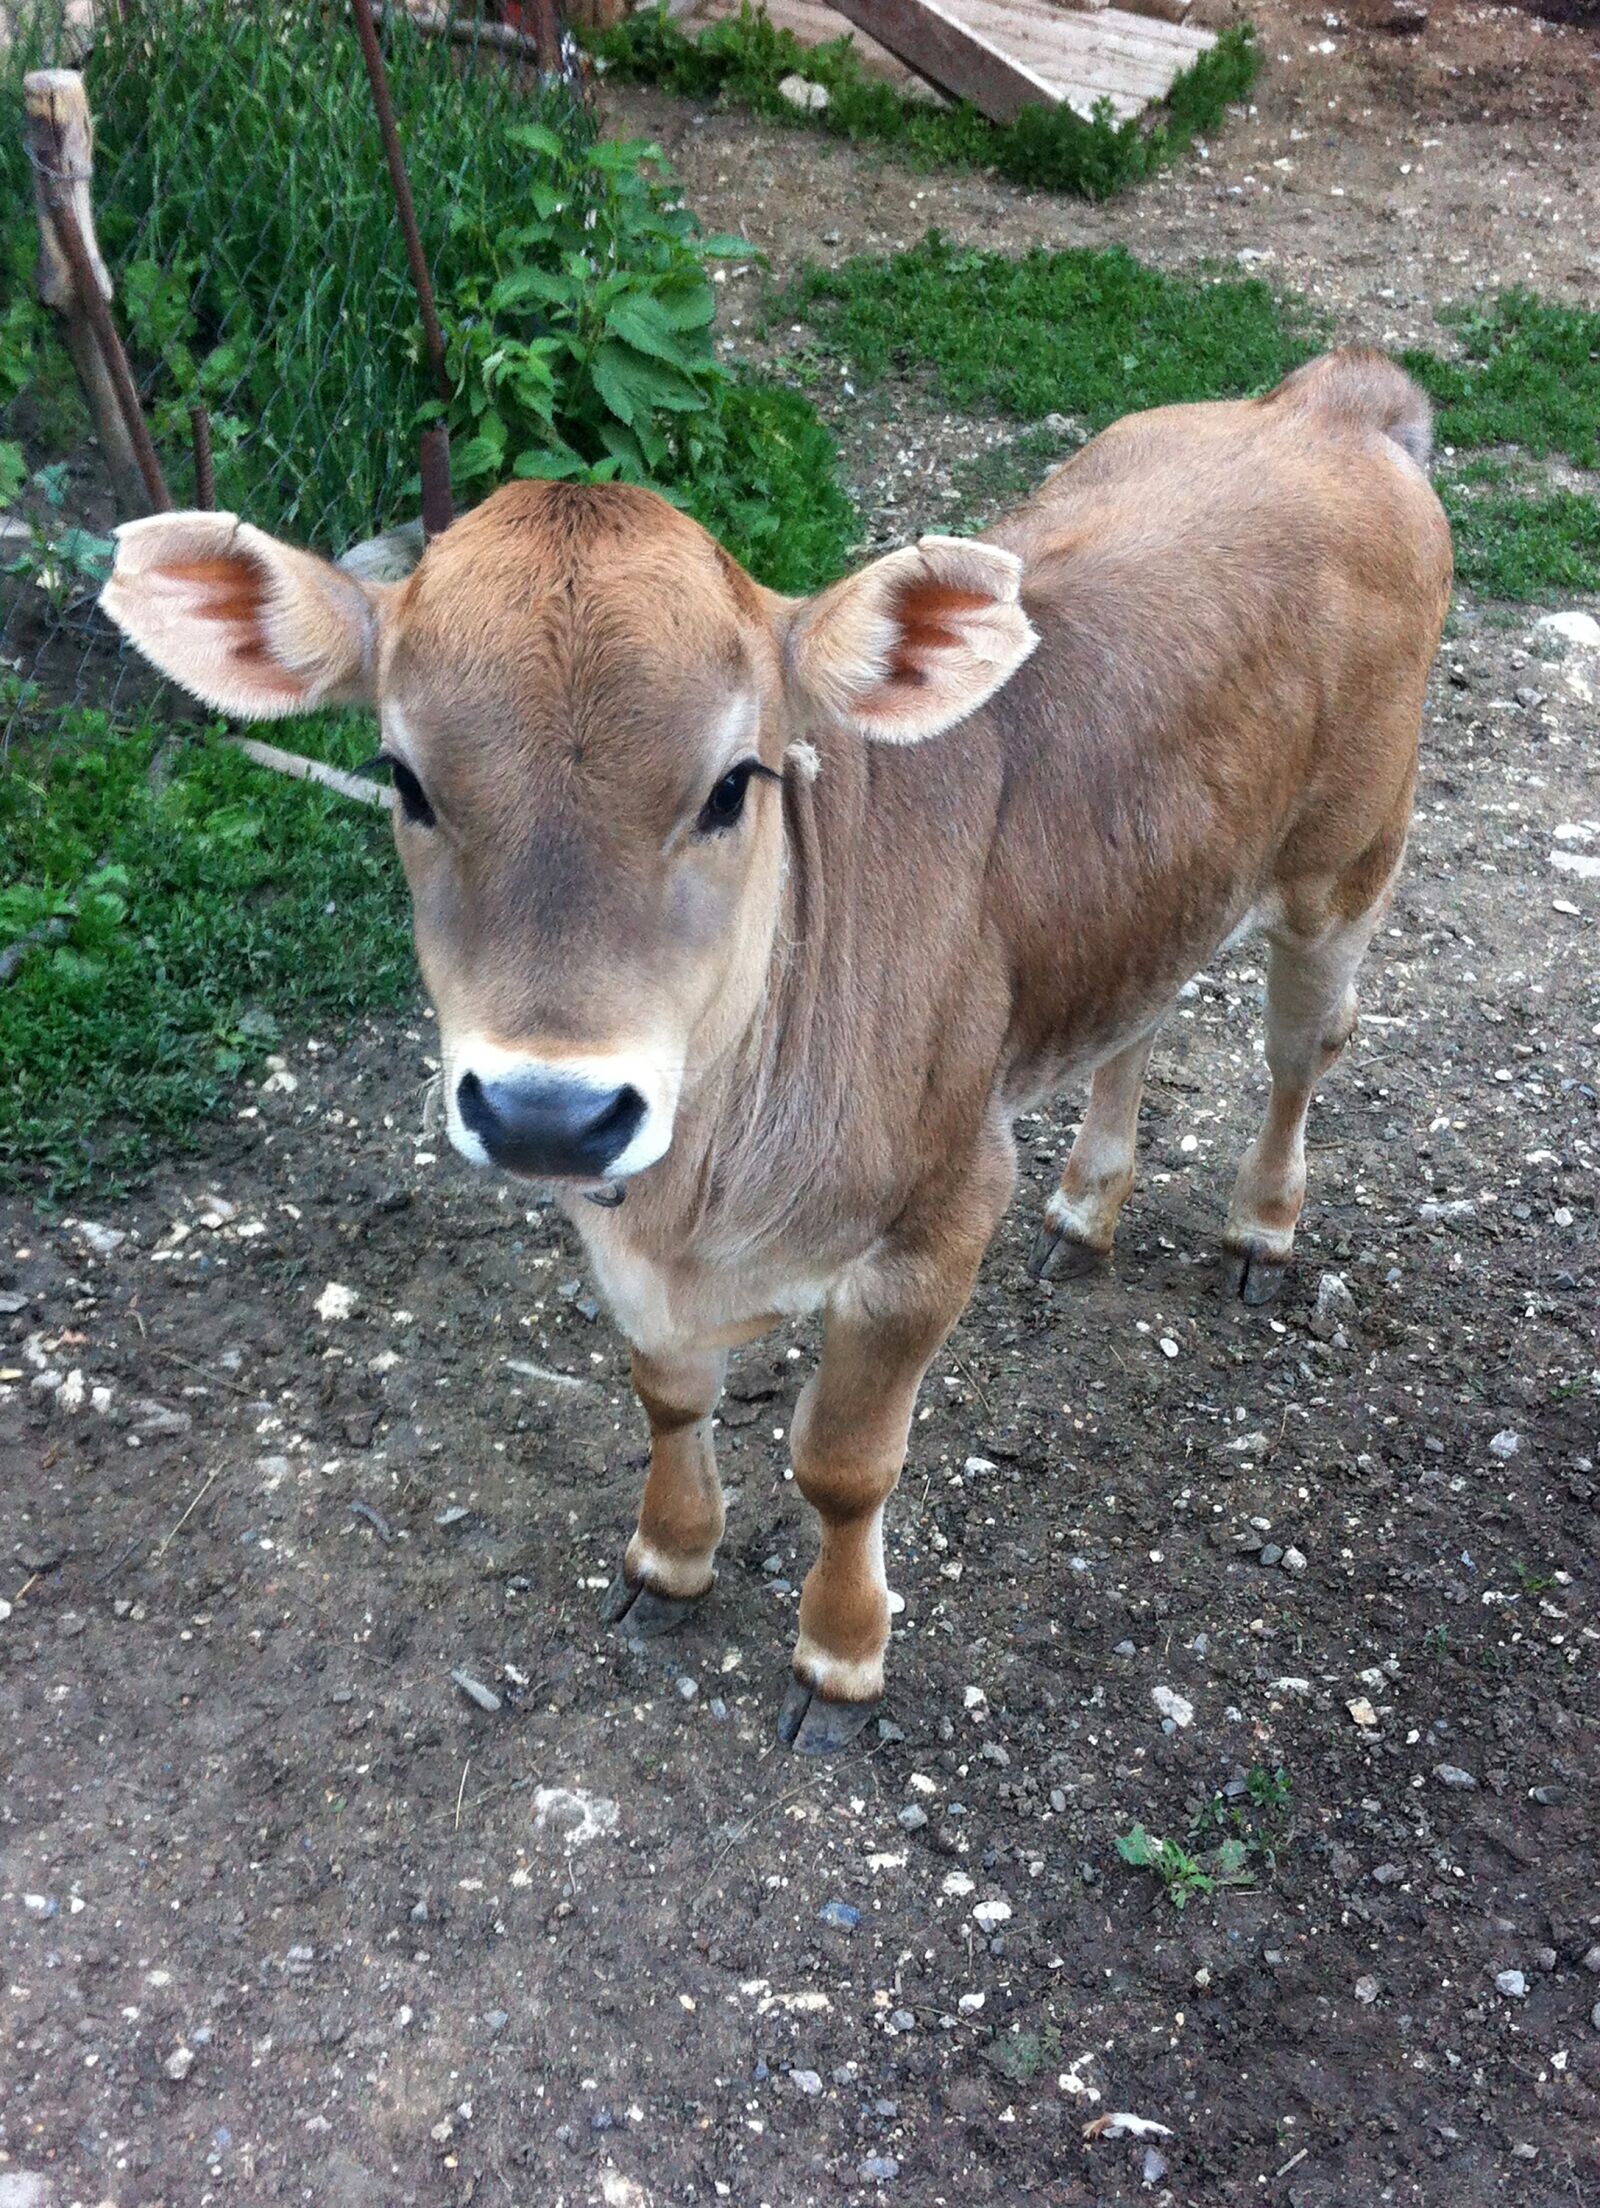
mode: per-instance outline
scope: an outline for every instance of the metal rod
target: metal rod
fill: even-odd
[[[212,510],[215,505],[215,482],[211,433],[208,410],[202,403],[189,406],[194,469],[196,506],[204,510]]]
[[[370,0],[350,0],[372,93],[373,101],[421,315],[429,364],[441,401],[448,405],[452,395],[441,331],[436,312],[432,283],[420,236]]]
[[[449,528],[453,519],[453,505],[448,428],[443,424],[436,424],[423,432],[420,449],[421,502],[424,536],[430,541]]]
[[[71,270],[75,290],[107,370],[125,428],[153,511],[172,511],[172,503],[143,413],[127,356],[101,291],[77,221],[71,195],[71,180],[44,171],[44,186],[51,219]]]

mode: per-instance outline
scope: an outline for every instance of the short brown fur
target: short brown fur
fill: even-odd
[[[888,1620],[879,1519],[900,1470],[920,1377],[960,1312],[1014,1180],[1012,1115],[1071,1080],[1094,1074],[1090,1106],[1035,1252],[1039,1271],[1080,1271],[1104,1255],[1133,1176],[1134,1125],[1151,1034],[1182,983],[1247,919],[1268,934],[1270,1107],[1240,1170],[1225,1234],[1228,1286],[1257,1301],[1281,1279],[1305,1187],[1303,1128],[1312,1090],[1355,1024],[1354,974],[1401,861],[1424,690],[1450,593],[1449,531],[1425,476],[1427,405],[1381,355],[1345,352],[1311,364],[1261,401],[1168,409],[1119,422],[972,547],[932,539],[802,607],[763,593],[691,522],[645,492],[528,484],[500,493],[431,547],[414,577],[377,605],[378,655],[367,680],[439,811],[437,832],[401,828],[423,967],[446,1033],[532,1054],[649,1046],[680,1080],[668,1151],[629,1182],[619,1210],[568,1201],[625,1332],[653,1439],[644,1509],[610,1608],[645,1631],[673,1621],[709,1587],[722,1519],[709,1429],[727,1347],[797,1307],[826,1308],[824,1356],[792,1423],[796,1476],[823,1520],[822,1556],[805,1585],[785,1738],[837,1746],[879,1691]],[[736,838],[698,837],[692,822],[747,714],[738,747],[784,778],[754,785]],[[139,634],[131,582],[117,615]]]

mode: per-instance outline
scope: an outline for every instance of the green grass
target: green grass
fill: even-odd
[[[1600,313],[1544,302],[1524,290],[1501,293],[1492,305],[1466,304],[1442,310],[1438,319],[1458,335],[1464,357],[1450,361],[1420,350],[1402,354],[1403,363],[1436,401],[1439,443],[1463,449],[1513,445],[1539,459],[1559,455],[1583,470],[1600,469]]]
[[[1458,580],[1484,598],[1524,602],[1542,602],[1600,589],[1600,501],[1586,493],[1569,490],[1483,491],[1447,477],[1439,486],[1453,531]]]
[[[858,380],[869,385],[892,373],[926,376],[936,397],[956,409],[1006,414],[1031,423],[1055,411],[1072,415],[1093,431],[1129,411],[1180,401],[1241,395],[1267,388],[1313,351],[1316,332],[1308,312],[1253,279],[1199,280],[1162,274],[1120,249],[1035,250],[1019,259],[955,244],[933,231],[919,245],[885,260],[856,258],[832,270],[811,269],[782,299],[779,313],[807,321],[825,346],[847,357]]]
[[[0,782],[0,939],[47,931],[0,992],[0,1183],[59,1197],[90,1180],[115,1187],[219,1107],[280,1033],[406,1000],[414,986],[405,892],[383,813],[263,772],[208,734],[143,717],[119,724],[97,711],[73,711],[24,723]],[[371,727],[327,715],[306,725],[305,746],[352,765],[371,752]]]
[[[907,97],[863,72],[851,37],[809,48],[747,4],[739,15],[690,38],[662,13],[640,12],[592,41],[610,74],[699,99],[723,98],[750,108],[771,121],[813,127],[847,139],[878,144],[914,164],[990,169],[1020,185],[1104,199],[1178,159],[1198,135],[1217,129],[1230,105],[1247,99],[1260,67],[1260,49],[1250,25],[1235,25],[1173,85],[1167,99],[1148,117],[1115,122],[1106,103],[1089,121],[1064,108],[1029,107],[1011,125],[991,125],[968,102],[945,108]],[[830,103],[819,114],[797,110],[777,89],[791,73],[826,87]]]

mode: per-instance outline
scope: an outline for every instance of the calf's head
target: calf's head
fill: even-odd
[[[621,1181],[663,1157],[683,1094],[745,1031],[761,1000],[784,888],[782,782],[796,740],[916,742],[951,726],[996,691],[1033,647],[1014,556],[974,542],[929,537],[807,601],[765,592],[694,522],[643,489],[529,483],[503,489],[432,544],[404,583],[370,585],[224,514],[167,514],[124,526],[103,607],[156,666],[210,705],[254,719],[357,703],[376,710],[394,783],[394,832],[411,890],[419,964],[439,1017],[449,1133],[466,1157],[541,1179]]]

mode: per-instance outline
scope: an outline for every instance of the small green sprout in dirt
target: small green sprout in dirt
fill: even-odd
[[[1549,1572],[1539,1570],[1518,1559],[1514,1566],[1520,1589],[1525,1596],[1535,1597],[1546,1591],[1555,1584],[1554,1576]]]
[[[1176,1841],[1151,1836],[1142,1824],[1135,1824],[1129,1833],[1117,1837],[1115,1843],[1119,1856],[1133,1867],[1152,1870],[1174,1907],[1181,1912],[1193,1898],[1213,1895],[1220,1881]]]
[[[1423,1654],[1435,1661],[1443,1661],[1451,1653],[1448,1627],[1441,1623],[1428,1629],[1422,1637],[1421,1646]]]
[[[1133,1867],[1152,1870],[1175,1908],[1182,1910],[1192,1898],[1210,1896],[1222,1889],[1254,1885],[1259,1870],[1271,1874],[1290,1840],[1292,1825],[1292,1792],[1286,1771],[1258,1766],[1243,1776],[1243,1784],[1215,1792],[1192,1818],[1187,1847],[1175,1840],[1153,1837],[1141,1823],[1115,1841],[1119,1855]]]
[[[966,101],[943,107],[909,97],[865,73],[850,36],[813,48],[773,25],[764,10],[745,5],[739,14],[690,38],[662,10],[637,12],[591,42],[609,74],[623,81],[647,82],[692,99],[727,98],[781,124],[808,125],[853,141],[877,142],[915,164],[992,169],[1015,184],[1104,199],[1181,158],[1196,137],[1218,129],[1230,105],[1246,100],[1260,68],[1260,47],[1250,24],[1235,24],[1173,84],[1165,100],[1151,114],[1117,122],[1107,99],[1086,119],[1067,107],[1029,106],[1010,124],[992,125]],[[827,90],[828,102],[820,111],[799,111],[778,89],[785,78],[796,75]]]

